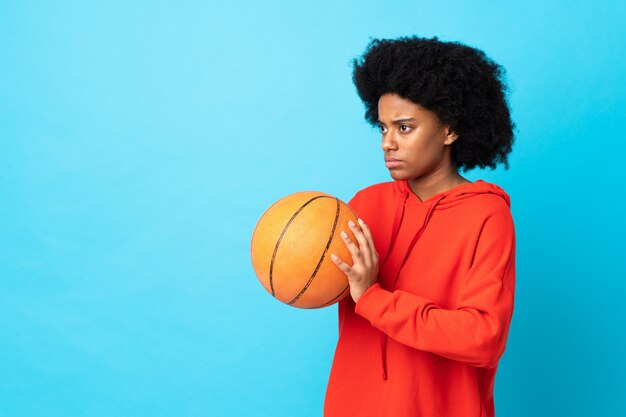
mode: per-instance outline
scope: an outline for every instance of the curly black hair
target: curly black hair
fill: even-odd
[[[352,60],[353,70],[353,80],[359,96],[366,106],[365,119],[373,126],[378,126],[378,100],[384,93],[394,93],[435,113],[441,122],[449,126],[459,137],[451,145],[451,156],[456,168],[466,171],[476,167],[495,169],[498,162],[502,162],[509,169],[507,157],[512,149],[515,125],[511,119],[506,96],[509,90],[505,80],[506,70],[492,60],[482,51],[457,42],[440,41],[438,37],[426,38],[415,36],[407,36],[394,39],[371,39],[363,55]]]

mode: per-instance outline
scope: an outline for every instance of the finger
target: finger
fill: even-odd
[[[368,225],[361,219],[359,217],[358,221],[361,228],[366,238],[371,255],[372,253],[372,258],[378,260],[378,253],[376,250],[373,237],[370,230]]]
[[[339,269],[347,275],[351,272],[351,267],[347,264],[338,256],[334,254],[331,254],[331,258],[335,264],[339,267]]]
[[[343,238],[344,242],[346,245],[352,256],[354,261],[356,262],[356,260],[361,258],[363,256],[362,255],[359,249],[354,242],[353,242],[345,231],[341,231],[341,237]]]
[[[359,249],[362,254],[362,256],[368,267],[371,263],[371,253],[369,244],[366,237],[363,233],[361,229],[351,220],[348,221],[349,225],[353,232],[356,238],[359,243]]]

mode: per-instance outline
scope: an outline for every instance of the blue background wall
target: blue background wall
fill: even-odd
[[[328,1],[298,2],[273,0],[264,2],[56,2],[0,1],[0,416],[319,416],[337,336],[336,307],[310,311],[286,307],[264,292],[253,273],[249,257],[250,238],[256,221],[271,203],[294,191],[319,190],[347,199],[363,186],[391,179],[382,161],[378,133],[367,125],[351,79],[350,59],[362,53],[370,38],[416,34],[458,40],[481,49],[508,70],[513,118],[518,127],[510,168],[465,173],[470,180],[483,179],[499,184],[511,195],[518,242],[516,308],[506,353],[500,363],[495,392],[498,416],[626,416],[624,373],[626,369],[623,294],[625,288],[623,189],[626,39],[624,2],[553,1],[473,2]]]

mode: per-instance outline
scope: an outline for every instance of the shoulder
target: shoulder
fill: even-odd
[[[454,204],[454,197],[452,200],[451,208],[456,211],[456,215],[461,217],[468,226],[484,228],[493,225],[495,230],[507,230],[511,231],[515,228],[511,210],[511,199],[507,192],[502,188],[495,184],[480,180],[475,183],[456,195],[456,201],[462,204]]]
[[[352,199],[359,198],[378,198],[382,197],[396,195],[394,194],[401,195],[402,193],[402,186],[401,182],[397,181],[387,181],[370,185],[364,188],[357,191]]]
[[[349,201],[348,205],[360,215],[365,221],[372,221],[375,217],[379,216],[383,213],[393,212],[401,202],[402,198],[402,184],[398,181],[387,181],[368,186],[356,192],[354,196]]]
[[[477,219],[482,231],[480,235],[498,235],[503,239],[514,238],[515,230],[515,226],[512,214],[509,206],[505,200],[499,196],[491,194],[477,195],[472,200],[469,208]]]
[[[477,213],[481,213],[486,217],[494,215],[511,215],[510,207],[506,200],[497,194],[477,194],[467,201],[468,208]]]
[[[464,199],[464,205],[467,210],[483,217],[490,217],[496,215],[511,217],[511,199],[508,193],[499,185],[482,180],[478,180],[466,188],[463,193],[472,198]]]

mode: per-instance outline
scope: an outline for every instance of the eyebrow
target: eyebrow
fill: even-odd
[[[404,119],[399,119],[392,121],[392,123],[398,125],[396,124],[401,124],[405,122],[417,121],[416,120],[415,118],[402,118]],[[378,122],[378,124],[380,124],[382,123],[379,119]]]

